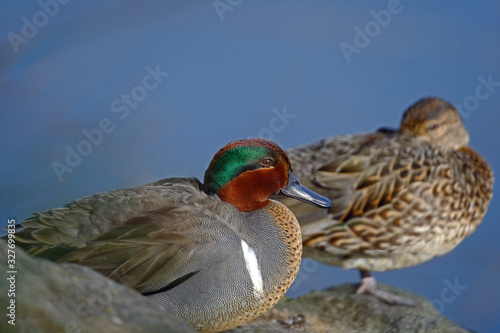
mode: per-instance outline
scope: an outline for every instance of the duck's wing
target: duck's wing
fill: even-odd
[[[293,161],[299,161],[294,155],[302,155],[302,164],[311,162],[316,166],[307,174],[303,175],[306,179],[299,179],[312,189],[332,200],[332,206],[328,211],[319,215],[318,210],[313,210],[296,203],[291,204],[290,208],[296,215],[302,227],[304,245],[335,248],[340,253],[370,252],[376,255],[377,251],[388,251],[395,250],[404,243],[411,241],[416,237],[402,237],[395,241],[401,235],[407,232],[414,236],[418,225],[425,225],[427,215],[432,213],[432,206],[425,197],[431,189],[430,169],[443,161],[426,158],[424,149],[415,149],[415,144],[410,138],[394,133],[378,133],[340,137],[324,140],[320,148],[315,147],[307,158],[304,158],[304,146],[297,152],[291,151],[292,168],[297,168]],[[405,218],[407,214],[416,215],[414,219]],[[315,161],[315,156],[319,156],[322,162]],[[413,225],[407,225],[409,220]]]
[[[183,282],[212,264],[230,258],[219,258],[215,255],[207,255],[207,248],[218,241],[225,228],[214,230],[227,218],[218,216],[222,208],[228,208],[215,196],[209,196],[201,191],[201,183],[193,179],[166,179],[146,186],[102,193],[76,201],[64,208],[38,213],[31,219],[21,224],[25,229],[18,231],[17,241],[33,255],[41,255],[60,262],[71,262],[88,266],[117,281],[136,289],[144,294],[168,290]],[[229,255],[235,251],[226,251]]]
[[[19,224],[16,233],[16,242],[30,254],[42,256],[54,260],[69,250],[86,246],[90,241],[106,231],[120,226],[126,222],[141,216],[150,211],[154,211],[166,207],[175,207],[187,197],[196,198],[196,194],[200,193],[201,183],[195,179],[169,178],[150,185],[101,193],[74,201],[62,208],[53,209],[33,214],[33,217]]]
[[[145,294],[161,291],[166,291],[183,282],[220,259],[207,255],[206,250],[222,236],[212,229],[217,225],[217,218],[213,212],[206,212],[203,208],[186,205],[179,207],[165,207],[133,218],[116,227],[112,228],[90,241],[87,246],[68,252],[57,261],[72,262],[92,267],[112,279],[136,289]]]
[[[313,144],[301,146],[287,150],[294,173],[304,185],[325,196],[332,200],[332,207],[328,210],[319,210],[314,207],[309,207],[295,200],[282,200],[294,213],[302,225],[320,218],[328,212],[338,218],[350,205],[356,192],[356,182],[360,183],[362,177],[369,177],[365,171],[368,167],[372,167],[372,173],[377,172],[376,167],[383,168],[384,163],[390,162],[396,152],[385,152],[385,162],[380,155],[380,148],[391,144],[390,138],[395,134],[373,133],[375,134],[361,134],[328,138]]]

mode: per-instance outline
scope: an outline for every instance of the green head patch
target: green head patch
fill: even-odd
[[[219,190],[234,178],[248,170],[253,170],[261,167],[260,161],[267,156],[275,157],[274,151],[264,146],[255,146],[245,145],[219,151],[215,156],[205,174],[204,185],[204,189],[206,193],[211,194],[218,193]]]

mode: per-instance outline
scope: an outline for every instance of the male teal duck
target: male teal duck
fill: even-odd
[[[281,148],[273,142],[261,139],[251,139],[232,142],[218,151],[206,171],[204,184],[193,178],[169,178],[144,186],[101,193],[75,201],[64,208],[54,209],[38,213],[20,225],[24,228],[16,233],[16,241],[32,254],[48,257],[59,262],[72,262],[92,267],[112,279],[134,288],[182,319],[201,332],[217,332],[237,326],[258,316],[269,309],[284,295],[297,274],[301,259],[301,234],[297,220],[284,205],[269,198],[278,192],[321,207],[330,207],[330,200],[303,187],[291,172],[289,159]]]
[[[423,98],[405,111],[399,131],[383,129],[371,134],[350,135],[328,138],[312,144],[301,146],[287,150],[296,176],[304,185],[331,199],[333,204],[328,211],[293,203],[286,199],[282,200],[292,211],[299,221],[302,230],[304,255],[327,264],[339,266],[345,269],[360,269],[362,279],[358,292],[371,294],[389,303],[412,305],[413,302],[377,289],[375,279],[370,275],[369,271],[383,271],[413,266],[449,252],[476,229],[486,212],[492,196],[493,174],[488,164],[478,153],[468,146],[469,136],[456,109],[450,103],[438,98]]]

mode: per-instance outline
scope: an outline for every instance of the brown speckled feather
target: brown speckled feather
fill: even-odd
[[[446,253],[452,249],[465,237],[471,234],[482,220],[492,196],[493,175],[488,163],[470,147],[461,143],[457,144],[447,136],[452,135],[468,140],[465,130],[455,118],[449,121],[457,127],[443,135],[437,131],[426,137],[427,133],[422,133],[421,128],[430,128],[434,131],[435,126],[429,127],[427,121],[448,117],[448,111],[440,112],[436,118],[432,113],[437,107],[428,100],[419,102],[431,109],[428,117],[407,119],[407,125],[418,121],[422,124],[412,129],[418,136],[402,127],[401,131],[384,131],[373,133],[334,137],[309,145],[293,148],[287,151],[295,174],[302,183],[317,192],[330,198],[333,204],[328,212],[287,199],[282,200],[296,215],[301,225],[305,255],[324,262],[350,269],[354,268],[370,271],[382,271],[412,266]],[[430,110],[411,110],[419,115]],[[444,122],[441,128],[445,129],[448,123]],[[440,140],[446,144],[435,143]]]

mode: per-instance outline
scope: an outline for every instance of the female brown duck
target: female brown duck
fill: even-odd
[[[239,325],[256,317],[272,307],[284,294],[296,276],[301,259],[301,238],[299,225],[293,215],[285,206],[268,198],[278,192],[323,207],[330,207],[330,201],[301,186],[291,172],[288,157],[275,143],[266,140],[254,139],[233,142],[222,148],[214,157],[205,175],[204,185],[196,179],[170,178],[145,186],[102,193],[76,201],[63,208],[41,212],[21,225],[25,228],[16,234],[18,245],[22,242],[29,253],[50,257],[54,260],[74,262],[92,267],[107,276],[136,289],[184,320],[201,332],[217,332]]]
[[[294,212],[302,227],[304,255],[328,264],[361,271],[362,283],[358,291],[373,294],[390,303],[413,304],[398,296],[377,290],[374,278],[370,276],[369,271],[383,271],[413,266],[449,252],[476,229],[483,218],[492,196],[493,176],[488,163],[476,152],[468,146],[469,136],[456,109],[450,103],[438,98],[425,98],[410,107],[404,114],[399,131],[382,130],[372,134],[361,134],[329,138],[313,144],[297,147],[287,151],[297,178],[306,186],[331,199],[334,205],[327,212],[284,200],[285,204]]]

